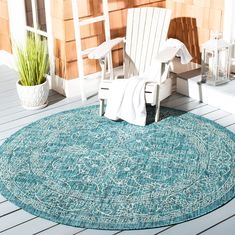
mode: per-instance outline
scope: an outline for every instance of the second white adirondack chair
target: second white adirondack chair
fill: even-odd
[[[150,82],[146,84],[145,93],[145,97],[146,103],[150,103],[156,106],[156,112],[155,121],[157,122],[159,118],[160,106],[160,101],[164,99],[170,95],[172,91],[172,83],[171,79],[166,79],[169,69],[169,65],[171,61],[175,56],[178,50],[175,48],[168,48],[159,53],[159,50],[162,44],[166,39],[171,16],[171,10],[163,8],[154,8],[147,7],[143,8],[136,8],[128,9],[127,27],[126,34],[126,38],[117,38],[103,43],[87,56],[91,59],[98,59],[102,69],[102,79],[99,90],[100,108],[100,115],[104,115],[104,102],[109,96],[109,90],[113,79],[105,79],[106,75],[106,57],[112,48],[120,43],[124,43],[124,57],[123,74],[122,78],[129,78],[136,75],[144,74],[151,65],[157,61],[161,63],[159,76],[154,79],[154,82]]]

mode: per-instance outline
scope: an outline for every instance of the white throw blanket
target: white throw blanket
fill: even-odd
[[[140,77],[136,76],[129,79],[118,79],[113,81],[110,91],[110,96],[107,101],[107,105],[106,109],[105,116],[110,119],[115,120],[121,119],[133,124],[143,126],[146,124],[146,118],[145,95],[145,87],[146,81],[144,77]]]
[[[161,47],[161,51],[162,50],[168,47],[173,47],[178,48],[178,52],[177,52],[176,56],[180,57],[181,63],[183,64],[187,64],[192,60],[192,56],[191,55],[188,51],[187,48],[184,43],[183,44],[180,40],[171,38],[165,41]]]
[[[110,97],[108,97],[107,102],[105,117],[110,119],[115,120],[121,119],[133,124],[143,126],[146,124],[146,117],[145,94],[145,87],[146,83],[153,79],[152,73],[158,74],[158,71],[156,71],[157,66],[154,63],[145,71],[150,71],[145,73],[141,76],[137,76],[127,79],[118,79],[113,81],[110,90]],[[187,49],[183,43],[176,39],[168,39],[163,45],[162,49],[165,49],[167,47],[174,47],[179,48],[178,54],[181,58],[181,64],[189,63],[192,58],[190,54]]]

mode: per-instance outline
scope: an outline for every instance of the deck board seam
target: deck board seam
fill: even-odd
[[[7,202],[9,200],[5,199],[7,200],[0,201],[0,204]]]
[[[187,112],[190,112],[196,109],[203,108],[201,107],[206,107],[207,105],[206,104],[202,105],[199,104],[198,107],[192,108],[187,110]]]
[[[191,100],[189,101],[188,101],[184,103],[174,106],[174,108],[176,108],[180,106],[182,106],[186,104],[188,104],[192,102],[195,102],[195,100]]]
[[[231,126],[235,125],[235,121],[233,124],[226,125],[225,127],[227,128]]]
[[[9,230],[17,227],[18,226],[22,225],[35,219],[39,217],[36,216],[32,218],[22,222],[18,224],[12,226],[8,228],[1,231],[0,232],[1,233],[5,232]]]
[[[18,209],[13,210],[2,215],[0,215],[0,219],[6,216],[16,212],[22,210],[22,208],[18,208]],[[8,201],[7,200],[7,202],[8,202]]]
[[[75,233],[72,234],[75,235],[76,235],[81,233],[87,230],[86,228],[83,229]]]
[[[210,111],[201,115],[198,116],[205,116],[212,113],[217,111],[221,109],[216,109],[212,111]],[[196,115],[198,115],[197,113]]]
[[[217,226],[230,219],[234,217],[235,217],[235,214],[232,215],[218,222],[211,226],[206,229],[205,229],[200,232],[194,235],[200,235],[206,232],[207,231],[208,231],[213,228]]]
[[[213,119],[214,122],[215,120],[215,122],[219,120],[227,117],[233,114],[228,113],[230,114],[226,114],[225,116],[220,117],[216,119]]]
[[[111,235],[116,235],[120,234],[125,230],[121,230],[117,232],[116,232],[113,234]]]
[[[163,233],[169,230],[170,229],[175,227],[177,225],[173,225],[171,226],[170,226],[157,233],[156,233],[153,235],[158,235]]]
[[[39,231],[31,235],[37,235],[43,232],[50,230],[50,229],[55,227],[61,224],[57,223],[49,227]]]

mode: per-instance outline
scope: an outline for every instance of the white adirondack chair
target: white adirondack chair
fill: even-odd
[[[103,43],[87,56],[91,59],[98,59],[102,69],[102,79],[99,90],[100,108],[100,115],[104,115],[104,102],[109,96],[109,89],[112,82],[112,78],[108,79],[105,79],[106,75],[106,57],[112,48],[120,43],[124,43],[124,57],[123,74],[122,78],[129,78],[133,76],[143,74],[151,65],[153,61],[161,63],[160,69],[161,67],[160,75],[152,82],[146,84],[145,93],[145,97],[146,103],[150,103],[156,106],[156,112],[155,121],[158,121],[160,109],[160,101],[164,99],[170,95],[172,91],[172,83],[171,79],[166,79],[169,69],[169,65],[171,61],[175,56],[178,50],[175,48],[168,48],[163,51],[159,52],[160,47],[166,39],[170,21],[171,14],[171,10],[162,8],[154,8],[147,7],[143,8],[136,8],[128,9],[127,27],[126,34],[126,38],[117,38]],[[120,78],[120,76],[116,78],[115,79]]]

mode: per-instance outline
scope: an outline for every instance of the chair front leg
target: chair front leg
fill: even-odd
[[[101,68],[101,80],[104,80],[106,76],[106,57],[102,57],[104,58],[99,59],[99,61]]]
[[[160,86],[158,83],[156,90],[157,88],[156,93],[156,109],[155,118],[155,122],[158,122],[159,121],[160,113]]]
[[[105,79],[106,75],[106,58],[104,57],[100,59],[99,58],[99,62],[101,67],[101,81],[103,81]],[[99,115],[102,116],[104,115],[104,99],[100,99]]]
[[[100,99],[100,106],[99,111],[99,115],[102,116],[104,115],[104,99]]]

